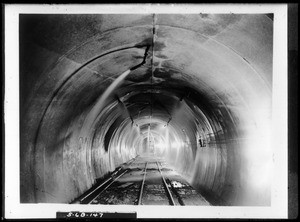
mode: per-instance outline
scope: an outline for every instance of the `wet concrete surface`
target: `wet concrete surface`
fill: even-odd
[[[271,175],[272,150],[269,146],[272,101],[273,21],[264,14],[210,14],[204,15],[194,14],[100,15],[36,15],[22,14],[20,20],[20,203],[69,203],[97,184],[97,178],[103,178],[125,162],[142,152],[141,148],[148,134],[148,125],[155,141],[171,141],[165,154],[169,160],[176,160],[178,172],[185,172],[184,177],[212,203],[216,205],[263,205],[268,206],[272,203],[270,198],[271,182],[266,175]],[[129,180],[139,189],[143,174],[133,170]],[[198,140],[200,136],[215,143],[216,148],[199,147]],[[152,188],[146,179],[144,199]],[[153,169],[148,176],[160,175]],[[191,192],[187,190],[182,200]],[[258,137],[259,143],[252,144]],[[178,192],[183,194],[184,186]],[[110,188],[118,185],[116,181]],[[125,188],[124,192],[134,188]]]
[[[118,178],[109,186],[105,189],[101,190],[98,195],[93,200],[90,204],[131,205],[136,205],[138,204],[145,205],[210,205],[208,201],[198,192],[174,170],[170,168],[164,160],[150,155],[145,156],[139,156],[132,162],[123,166],[123,170],[127,172]],[[167,186],[172,197],[168,196]],[[166,182],[166,186],[163,182],[163,176]],[[175,204],[172,204],[172,198]],[[141,195],[141,189],[143,190]]]

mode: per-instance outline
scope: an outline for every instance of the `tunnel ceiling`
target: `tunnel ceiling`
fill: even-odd
[[[55,54],[59,60],[69,63],[74,72],[67,70],[60,72],[60,76],[51,73],[58,70],[51,70],[50,75],[62,80],[53,83],[54,94],[50,100],[58,100],[74,93],[73,99],[67,101],[69,107],[72,104],[84,103],[88,108],[111,83],[123,72],[139,64],[145,57],[146,61],[144,65],[133,71],[126,77],[125,82],[113,92],[118,98],[129,92],[133,92],[147,87],[151,90],[163,90],[172,94],[178,91],[183,97],[194,91],[202,95],[201,99],[197,98],[193,100],[203,105],[211,103],[231,103],[236,102],[237,98],[231,98],[227,95],[242,96],[248,96],[252,80],[263,87],[269,84],[270,75],[260,75],[255,69],[266,70],[268,67],[248,65],[250,60],[257,61],[257,55],[253,55],[249,58],[245,59],[242,54],[235,51],[234,47],[248,44],[240,41],[239,45],[235,41],[228,45],[222,36],[226,33],[239,32],[246,27],[252,25],[258,18],[248,19],[249,16],[233,15],[205,15],[201,14],[192,16],[182,15],[100,15],[59,15],[51,16],[43,15],[38,19],[30,18],[24,21],[30,24],[30,31],[26,33],[25,41],[35,44],[35,48],[44,50],[51,55]],[[170,113],[170,108],[161,106],[162,101],[149,104],[164,113]],[[259,16],[264,21],[260,24],[265,30],[266,34],[270,34],[266,27],[270,21],[267,16]],[[233,60],[241,66],[242,59],[243,72],[238,72]],[[48,79],[39,87],[52,85]],[[262,34],[254,33],[256,38],[261,38]],[[146,102],[149,98],[149,94],[142,93],[148,98],[143,98]],[[239,82],[233,86],[232,79]],[[264,82],[256,80],[263,77]],[[139,111],[137,107],[130,112]],[[131,114],[136,117],[136,112]],[[243,51],[245,55],[249,52]],[[264,48],[269,46],[264,44]],[[230,58],[230,63],[226,61]]]
[[[92,143],[83,145],[79,150],[90,149],[92,154],[99,140],[104,141],[105,151],[118,142],[111,142],[118,132],[119,127],[137,126],[142,133],[147,132],[149,123],[153,129],[170,126],[176,135],[184,141],[185,133],[192,142],[198,137],[195,132],[210,133],[222,131],[228,140],[245,136],[250,124],[258,122],[256,110],[257,105],[263,110],[269,108],[272,82],[272,20],[265,15],[206,14],[182,15],[153,14],[145,15],[124,15],[20,15],[20,58],[21,114],[23,118],[21,129],[27,133],[23,134],[24,147],[21,151],[24,158],[24,168],[23,175],[30,175],[30,168],[38,168],[34,173],[40,175],[38,180],[35,176],[24,178],[24,184],[30,183],[31,177],[34,182],[33,187],[42,187],[51,193],[59,182],[55,181],[45,186],[46,177],[51,176],[55,178],[68,177],[71,172],[64,173],[63,168],[56,172],[45,169],[63,161],[64,156],[76,159],[71,148],[79,146],[74,141],[84,142],[86,138],[91,138]],[[87,164],[73,163],[77,167],[81,167],[83,177],[89,178],[87,184],[74,185],[80,192],[91,185],[94,178],[103,174],[103,170],[92,166],[89,159]],[[44,194],[35,194],[35,199],[45,200]],[[193,154],[198,146],[192,145]],[[37,160],[28,163],[32,156]],[[45,163],[40,158],[47,158]],[[23,199],[30,199],[29,194]],[[31,166],[26,168],[26,162]],[[70,199],[71,194],[65,199]]]

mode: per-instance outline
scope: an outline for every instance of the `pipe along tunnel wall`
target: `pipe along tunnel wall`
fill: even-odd
[[[272,55],[273,21],[265,15],[203,15],[20,15],[20,90],[21,120],[20,163],[21,203],[68,203],[91,187],[95,181],[137,155],[151,152],[165,159],[197,189],[208,196],[217,205],[270,205],[271,158],[270,133],[272,78]]]

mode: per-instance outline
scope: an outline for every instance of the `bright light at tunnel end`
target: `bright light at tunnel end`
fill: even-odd
[[[6,15],[5,23],[6,29],[5,35],[6,39],[5,48],[9,49],[5,57],[6,70],[5,113],[6,130],[5,137],[5,217],[10,218],[38,218],[55,217],[56,211],[117,211],[121,212],[138,211],[138,217],[152,218],[157,216],[182,218],[187,217],[196,218],[200,217],[205,218],[217,217],[226,218],[287,218],[287,146],[286,77],[282,74],[287,72],[287,63],[282,61],[282,56],[286,58],[286,36],[287,7],[283,5],[250,6],[250,13],[267,12],[271,9],[274,14],[274,43],[272,119],[269,118],[268,108],[260,111],[261,106],[252,113],[256,121],[256,127],[250,124],[243,131],[247,136],[246,140],[238,143],[233,142],[224,136],[230,129],[223,126],[223,121],[213,121],[211,116],[199,117],[203,115],[194,110],[187,104],[182,108],[183,112],[172,113],[173,118],[169,122],[169,115],[160,104],[160,115],[166,115],[162,118],[154,115],[143,119],[143,114],[132,119],[128,116],[118,119],[116,112],[122,104],[114,104],[112,111],[99,116],[99,110],[104,110],[110,98],[110,93],[122,85],[126,78],[132,74],[130,70],[120,72],[119,79],[111,85],[111,90],[100,98],[98,105],[94,106],[89,117],[84,124],[95,126],[98,120],[109,117],[115,120],[116,127],[111,130],[110,140],[108,144],[108,152],[105,152],[103,147],[96,148],[98,141],[104,140],[106,134],[100,130],[85,132],[82,138],[87,138],[85,146],[89,149],[93,158],[106,155],[107,159],[103,158],[102,161],[113,169],[120,163],[125,162],[139,154],[152,153],[166,159],[191,182],[198,186],[207,188],[220,196],[218,190],[225,189],[227,181],[225,175],[228,175],[228,166],[235,167],[237,174],[232,177],[232,181],[239,180],[243,187],[239,187],[240,191],[244,190],[238,201],[239,206],[225,207],[202,207],[191,206],[187,208],[154,206],[91,206],[60,204],[28,204],[20,203],[20,175],[19,164],[15,160],[15,156],[19,156],[19,137],[15,129],[19,124],[18,104],[12,101],[18,101],[18,93],[10,93],[19,91],[18,82],[10,73],[19,73],[18,67],[12,62],[19,58],[17,50],[18,40],[10,36],[19,36],[17,27],[19,13],[27,12],[31,13],[33,8],[29,7],[8,5],[5,9]],[[40,6],[35,7],[34,12],[65,13],[64,6]],[[204,11],[232,11],[238,13],[247,12],[247,6],[240,5],[231,10],[226,5],[216,10],[212,7],[202,6]],[[236,151],[238,159],[243,164],[232,165],[228,156],[236,144],[241,145],[240,149]],[[90,177],[101,174],[95,169],[89,169]],[[81,12],[81,8],[72,6],[68,12]],[[198,119],[203,124],[200,126],[188,120]],[[257,198],[262,198],[263,208],[258,203]],[[92,136],[96,137],[93,142],[89,141]],[[254,205],[251,207],[242,207],[246,204]],[[149,6],[147,13],[154,9]],[[85,161],[90,161],[87,154]],[[69,155],[66,151],[63,155]]]

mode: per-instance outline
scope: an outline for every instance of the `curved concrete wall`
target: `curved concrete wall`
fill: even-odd
[[[112,171],[118,166],[134,157],[147,149],[147,137],[150,128],[156,153],[162,155],[198,189],[217,205],[265,205],[270,203],[270,185],[268,178],[271,159],[269,137],[272,76],[272,21],[266,15],[192,15],[24,15],[20,16],[21,108],[21,202],[57,202],[68,203],[93,185],[96,179]],[[206,147],[200,147],[199,142],[200,137],[206,141]]]

